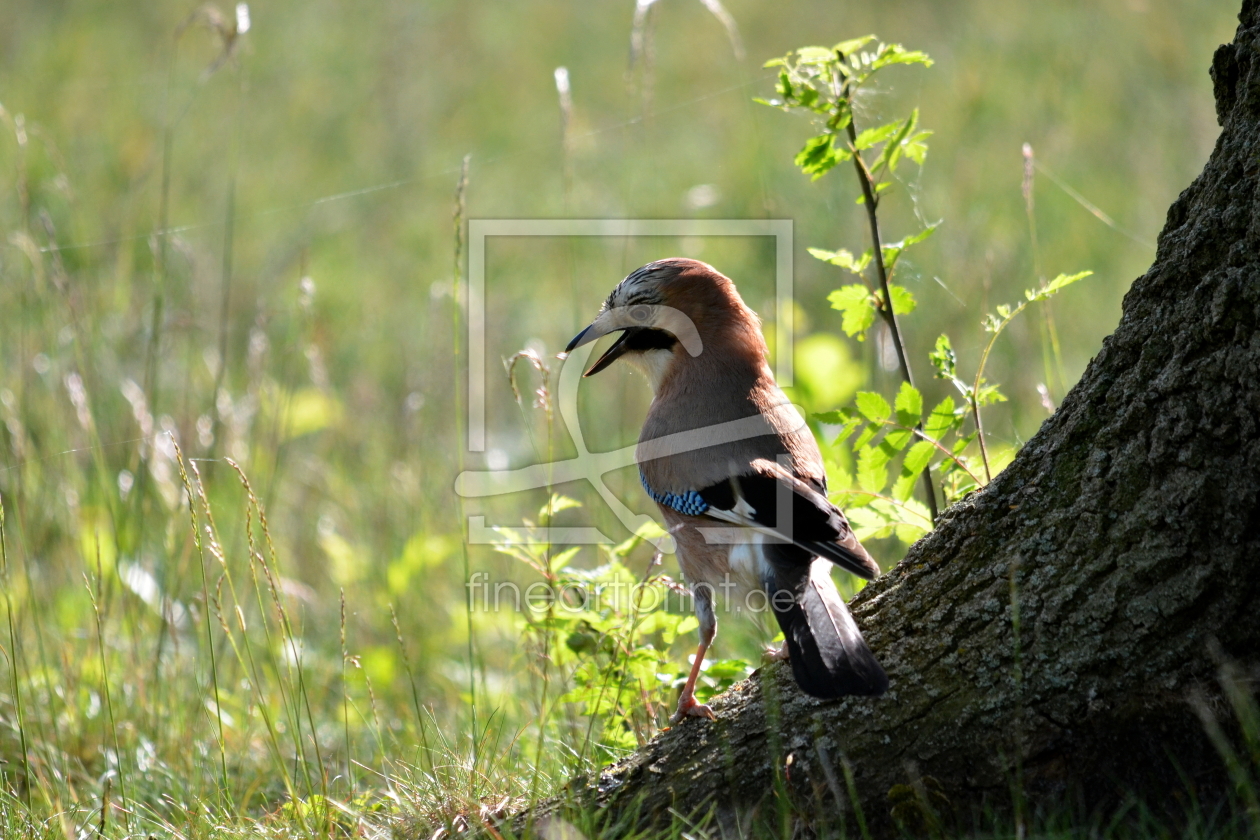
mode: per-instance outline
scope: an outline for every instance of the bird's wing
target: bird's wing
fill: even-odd
[[[759,459],[751,464],[751,470],[697,491],[708,507],[703,515],[717,520],[748,527],[785,539],[809,552],[810,556],[820,556],[869,581],[880,573],[879,566],[859,543],[842,512],[811,482],[804,481],[774,462]]]

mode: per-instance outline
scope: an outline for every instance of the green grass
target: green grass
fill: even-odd
[[[193,5],[16,1],[0,12],[0,502],[4,514],[0,693],[0,834],[6,836],[324,836],[410,827],[418,834],[517,807],[634,742],[606,736],[569,702],[576,660],[518,613],[465,610],[465,568],[525,584],[538,578],[524,563],[463,540],[466,514],[513,526],[548,501],[547,490],[463,504],[451,490],[459,467],[463,313],[452,294],[452,205],[464,155],[472,153],[465,217],[793,218],[801,398],[817,411],[839,407],[858,389],[895,390],[871,345],[845,341],[825,297],[845,280],[804,246],[861,248],[864,219],[848,182],[813,187],[790,163],[809,129],[750,101],[771,91],[761,61],[795,46],[871,32],[927,50],[939,62],[930,72],[897,77],[862,103],[872,119],[921,106],[923,125],[936,131],[924,171],[884,211],[890,240],[912,230],[915,214],[946,224],[900,271],[921,305],[903,324],[927,401],[946,393],[925,375],[934,336],[949,331],[969,371],[983,349],[982,314],[1060,271],[1090,266],[1098,276],[1053,302],[1066,383],[1073,382],[1118,318],[1123,291],[1147,267],[1166,206],[1199,170],[1216,135],[1207,69],[1215,44],[1233,37],[1233,6],[1152,0],[1057,4],[729,2],[748,56],[737,60],[721,25],[698,3],[663,0],[653,11],[651,73],[626,80],[632,4],[257,3],[230,60],[216,66],[225,41],[199,25],[175,34]],[[488,441],[513,467],[573,454],[569,437],[528,400],[537,381],[521,371],[522,409],[498,361],[528,346],[554,355],[630,268],[668,254],[698,255],[734,277],[749,303],[771,321],[773,246],[743,239],[503,239],[487,246]],[[1018,446],[1045,418],[1039,383],[1057,403],[1064,388],[1046,367],[1037,318],[1013,324],[986,368],[1012,398],[984,417],[997,445]],[[616,369],[586,384],[579,403],[589,444],[600,451],[633,442],[649,396],[641,381]],[[1035,146],[1038,162],[1141,240],[1106,226],[1047,178],[1036,178],[1036,257],[1021,190],[1024,141]],[[555,487],[584,504],[556,515],[558,525],[595,525],[619,542],[628,536],[587,486]],[[723,621],[716,657],[753,660],[767,631],[737,618]],[[569,68],[574,108],[563,144],[553,68]],[[631,468],[608,478],[635,511],[652,511]],[[660,653],[681,668],[693,641],[683,634]],[[624,560],[631,575],[645,575],[651,554],[639,545]],[[891,539],[872,547],[887,566],[905,547]],[[589,569],[605,558],[586,547],[573,562]],[[573,817],[589,835],[600,817]],[[1205,835],[1227,825],[1204,817]]]

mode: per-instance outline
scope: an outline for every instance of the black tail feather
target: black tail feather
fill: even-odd
[[[888,678],[862,637],[859,629],[829,577],[830,564],[819,558],[809,564],[776,569],[777,601],[772,592],[772,601],[780,626],[784,633],[796,682],[805,693],[821,698],[833,698],[849,695],[878,696],[888,688]],[[787,592],[793,596],[788,604]]]

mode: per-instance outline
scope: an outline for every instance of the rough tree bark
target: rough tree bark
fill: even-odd
[[[1128,790],[1148,795],[1210,784],[1221,766],[1187,697],[1196,689],[1212,689],[1219,655],[1254,663],[1260,654],[1260,192],[1260,0],[1244,0],[1236,41],[1217,50],[1211,70],[1222,133],[1203,172],[1170,208],[1154,264],[1126,294],[1121,322],[1058,410],[989,487],[948,511],[936,530],[913,547],[903,561],[854,599],[853,612],[892,680],[883,698],[818,702],[796,691],[786,664],[770,666],[715,701],[716,721],[687,720],[595,778],[574,780],[567,796],[644,824],[678,813],[714,811],[722,824],[791,802],[794,816],[823,825],[851,808],[845,765],[865,818],[875,831],[891,828],[889,791],[908,819],[987,805],[1009,809],[1016,786],[1033,806],[1066,796],[1097,805]]]

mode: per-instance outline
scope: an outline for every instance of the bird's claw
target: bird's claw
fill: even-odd
[[[686,717],[702,717],[711,720],[715,720],[716,716],[711,708],[707,705],[698,703],[693,697],[680,700],[677,710],[671,720],[671,725],[676,725],[682,722]]]
[[[782,646],[777,648],[772,645],[766,646],[763,651],[763,658],[765,662],[789,661],[789,652],[786,640]]]

